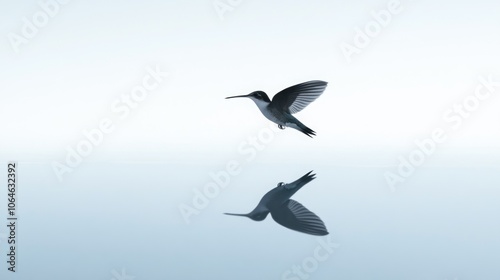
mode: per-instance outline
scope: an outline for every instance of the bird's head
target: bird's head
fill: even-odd
[[[249,98],[252,100],[257,103],[260,102],[270,103],[271,101],[265,92],[261,91],[255,91],[247,95],[240,95],[236,96],[226,97],[226,99],[237,98],[244,97]]]
[[[270,212],[260,212],[258,213],[254,213],[253,215],[249,215],[248,217],[253,220],[256,221],[262,221],[266,218],[269,213]]]

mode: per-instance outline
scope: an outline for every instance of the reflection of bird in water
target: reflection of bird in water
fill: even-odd
[[[286,184],[281,182],[273,189],[264,195],[255,209],[247,214],[240,214],[224,213],[228,215],[247,217],[256,221],[261,221],[265,219],[270,212],[275,221],[281,225],[290,229],[309,234],[322,236],[329,234],[322,220],[312,212],[296,201],[289,198],[294,194],[302,187],[314,179],[315,174],[311,175],[311,171],[292,183]]]
[[[298,130],[310,137],[313,137],[310,135],[316,135],[314,131],[303,124],[292,115],[302,110],[303,109],[321,95],[327,86],[327,82],[321,81],[310,81],[292,86],[281,91],[274,96],[272,102],[264,91],[255,91],[247,95],[243,95],[227,97],[226,99],[242,97],[247,97],[254,101],[264,116],[278,125],[280,129],[284,129],[286,127],[290,127]]]

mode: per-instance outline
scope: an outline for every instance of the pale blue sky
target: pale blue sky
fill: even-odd
[[[268,124],[251,101],[223,100],[225,96],[247,93],[259,89],[272,95],[290,85],[312,79],[327,80],[329,85],[324,95],[296,117],[318,132],[318,138],[310,140],[290,129],[282,132],[288,141],[279,145],[285,152],[298,145],[314,143],[311,147],[370,152],[384,149],[406,151],[416,138],[426,137],[435,127],[446,126],[441,115],[455,103],[461,102],[479,84],[477,76],[495,74],[500,80],[500,63],[497,13],[500,8],[496,1],[401,1],[402,10],[349,64],[338,46],[343,42],[352,44],[356,26],[362,28],[373,19],[369,12],[384,9],[389,1],[360,1],[353,5],[346,1],[280,2],[262,3],[245,0],[220,20],[210,1],[168,2],[119,2],[98,3],[72,1],[61,7],[58,14],[15,54],[7,36],[10,32],[20,33],[24,17],[30,17],[40,9],[34,0],[21,3],[6,3],[11,8],[2,10],[3,23],[0,30],[4,35],[1,46],[2,108],[0,128],[11,136],[0,139],[1,146],[8,147],[7,155],[29,160],[49,160],[63,155],[66,145],[76,145],[85,129],[95,128],[101,118],[113,116],[110,110],[112,102],[139,83],[145,74],[145,67],[159,64],[172,75],[140,105],[105,141],[92,155],[90,160],[111,159],[125,151],[147,159],[167,157],[180,151],[187,157],[195,146],[197,152],[216,151],[223,153]],[[500,93],[484,101],[447,144],[453,152],[490,146],[498,151],[500,136],[498,132]]]

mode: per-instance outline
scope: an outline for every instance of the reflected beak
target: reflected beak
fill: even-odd
[[[239,95],[235,96],[227,97],[224,99],[239,98],[244,97],[248,97],[251,95],[249,94],[247,95]]]
[[[248,214],[239,214],[227,213],[223,213],[226,215],[239,216],[248,217]]]

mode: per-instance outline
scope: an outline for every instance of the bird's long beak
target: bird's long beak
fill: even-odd
[[[226,215],[239,216],[248,217],[248,214],[241,214],[227,213],[223,213]]]
[[[244,97],[248,97],[251,95],[249,94],[247,95],[239,95],[235,96],[227,97],[224,99],[239,98]]]

